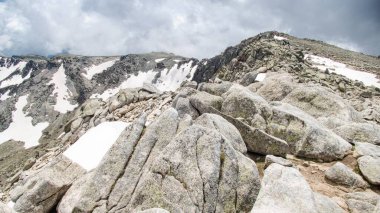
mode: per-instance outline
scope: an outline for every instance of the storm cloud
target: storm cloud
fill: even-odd
[[[376,0],[274,0],[270,1],[258,0],[190,0],[186,1],[166,0],[64,0],[8,0],[4,1],[0,0],[0,54],[7,55],[37,54],[42,55],[50,55],[64,52],[73,54],[90,55],[122,55],[130,53],[137,53],[157,51],[170,52],[184,56],[201,58],[214,56],[222,51],[228,46],[237,44],[244,39],[265,31],[276,30],[300,37],[306,37],[325,41],[349,49],[375,55],[380,55],[380,1]]]

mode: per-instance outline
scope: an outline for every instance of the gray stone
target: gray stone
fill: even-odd
[[[311,86],[300,86],[296,88],[285,97],[283,101],[291,104],[303,110],[316,118],[321,117],[335,117],[340,119],[344,121],[360,121],[361,117],[359,113],[352,107],[341,97],[335,94],[322,86],[313,85]]]
[[[280,156],[285,157],[288,152],[289,154],[289,147],[286,141],[280,139],[268,134],[261,130],[257,129],[254,129],[252,133],[250,139],[251,140],[246,141],[247,146],[249,151],[261,154],[267,155],[267,154]]]
[[[256,78],[258,74],[257,72],[253,71],[254,72],[250,72],[246,74],[245,74],[241,80],[240,84],[244,85],[242,86],[247,86],[251,84],[252,83],[254,83]]]
[[[272,112],[270,105],[263,98],[247,89],[241,86],[234,85],[223,95],[224,99],[223,104],[221,108],[221,112],[226,114],[235,118],[242,118],[251,121],[257,113],[265,119],[271,118]]]
[[[349,168],[342,163],[338,162],[325,171],[325,177],[334,183],[354,188],[367,188],[369,187],[368,183],[365,182],[361,176],[355,173]]]
[[[333,130],[335,132],[342,137],[348,141],[352,143],[355,142],[364,142],[371,143],[376,145],[380,145],[380,128],[379,126],[375,124],[365,123],[349,123],[349,124],[339,127]]]
[[[222,117],[218,115],[214,114],[203,113],[194,123],[207,128],[216,130],[225,137],[231,144],[234,148],[235,150],[239,151],[244,154],[247,152],[247,148],[238,130],[235,126],[230,123]]]
[[[380,185],[380,158],[374,158],[370,156],[363,156],[358,159],[358,163],[360,171],[368,182],[374,185]]]
[[[306,212],[311,213],[318,213],[317,205],[314,197],[314,193],[304,178],[298,170],[291,167],[285,167],[275,163],[272,164],[265,170],[261,188],[259,194],[251,212],[256,213],[281,212],[286,213],[302,213]]]
[[[357,157],[366,156],[370,156],[376,158],[380,158],[380,146],[374,145],[370,143],[365,143],[357,142],[355,143],[355,147],[354,156]]]
[[[175,108],[178,112],[179,116],[182,117],[186,114],[188,114],[194,119],[196,119],[199,115],[199,114],[195,108],[191,105],[189,99],[180,97],[177,100]]]
[[[380,197],[378,194],[372,191],[368,190],[369,191],[357,192],[348,193],[344,195],[345,199],[359,200],[360,201],[367,202],[375,206],[377,203]]]
[[[194,107],[200,111],[200,113],[203,113],[203,111],[200,106],[203,105],[215,108],[215,109],[220,110],[222,106],[223,100],[223,98],[219,96],[212,95],[206,92],[198,92],[195,94],[191,95],[189,99],[193,107]]]
[[[266,155],[265,160],[264,168],[266,168],[273,163],[276,163],[286,167],[293,167],[293,163],[290,161],[281,157],[279,157],[271,155]]]
[[[268,101],[280,101],[286,97],[296,86],[296,84],[293,79],[293,78],[290,74],[286,73],[282,73],[282,74],[271,76],[266,78],[263,82],[263,86],[258,89],[257,93]]]
[[[137,213],[170,213],[170,212],[164,209],[158,208],[153,208],[149,209],[140,211],[135,212]]]
[[[89,99],[82,107],[82,114],[84,117],[87,116],[93,116],[98,109],[104,104],[103,102],[97,99]]]
[[[211,94],[218,96],[220,96],[229,90],[233,83],[226,81],[224,81],[220,83],[201,83],[198,88],[200,91],[204,91]]]
[[[373,213],[375,209],[375,206],[367,202],[353,199],[348,199],[346,202],[351,213]]]
[[[330,130],[319,124],[317,120],[296,107],[285,103],[274,102],[272,107],[273,115],[268,126],[268,133],[274,136],[282,139],[287,142],[290,148],[290,152],[297,156],[325,161],[331,161],[341,159],[351,151],[352,146],[346,141]]]
[[[336,203],[331,199],[328,197],[318,193],[314,193],[314,195],[316,203],[318,210],[319,213],[345,213],[345,211]]]
[[[10,194],[12,201],[15,202],[14,210],[21,213],[40,212],[50,212],[56,205],[74,181],[84,174],[85,170],[75,163],[62,155],[36,173],[30,176],[13,189]]]

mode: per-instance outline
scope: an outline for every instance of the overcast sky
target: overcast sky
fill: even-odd
[[[198,58],[211,57],[221,52],[228,46],[235,45],[244,39],[265,31],[276,30],[300,37],[307,37],[326,41],[349,49],[380,56],[380,0],[218,0],[188,0],[184,1],[172,0],[21,0],[0,0],[0,54],[7,55],[33,54],[50,55],[65,52],[84,55],[122,55],[130,53],[137,53],[157,51],[165,51],[185,56]]]

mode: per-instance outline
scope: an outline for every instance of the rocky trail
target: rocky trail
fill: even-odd
[[[9,72],[0,76],[0,140],[0,212],[57,212],[61,213],[80,212],[254,212],[313,212],[317,213],[348,212],[380,213],[380,84],[377,78],[380,71],[380,58],[345,50],[319,41],[297,38],[279,32],[266,32],[245,40],[211,59],[196,60],[164,53],[155,53],[114,57],[59,56],[49,59],[34,56],[1,58],[1,73]],[[13,129],[17,120],[30,122],[30,132],[41,137],[37,140],[21,141],[13,135],[22,134],[22,125],[15,133]],[[36,127],[46,123],[47,128],[41,130]]]

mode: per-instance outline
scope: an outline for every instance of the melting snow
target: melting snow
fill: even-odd
[[[50,84],[54,84],[54,88],[53,95],[56,95],[56,103],[54,106],[54,110],[59,111],[57,112],[65,113],[74,109],[77,105],[77,104],[73,105],[70,103],[68,99],[70,98],[71,93],[69,89],[67,88],[66,83],[66,79],[65,70],[63,66],[63,64],[62,63],[57,72],[53,74],[52,80],[48,83]]]
[[[183,64],[179,68],[177,63],[170,70],[166,69],[162,70],[160,76],[154,84],[160,91],[174,91],[180,87],[181,83],[187,79],[192,79],[195,72],[197,68],[197,66],[192,67],[193,61]],[[119,92],[120,89],[133,88],[142,87],[144,83],[152,83],[155,77],[158,72],[156,71],[150,70],[146,72],[139,72],[137,76],[136,75],[132,75],[125,81],[119,86],[115,88],[105,90],[102,94],[94,94],[89,98],[100,98],[106,100]]]
[[[264,80],[266,76],[266,73],[259,73],[256,78],[255,80],[260,82]]]
[[[88,171],[96,168],[99,163],[110,147],[114,144],[121,133],[129,124],[129,123],[119,121],[115,122],[106,122],[102,123],[97,126],[90,129],[83,135],[71,146],[64,152],[64,155],[81,166]]]
[[[13,96],[9,96],[10,90],[8,90],[8,91],[1,95],[0,100],[3,101],[4,101],[9,98]]]
[[[86,72],[81,74],[87,78],[87,79],[91,80],[94,75],[100,73],[101,73],[110,67],[112,67],[115,63],[118,60],[112,60],[110,61],[109,61],[102,63],[98,65],[92,65],[91,67],[85,68]]]
[[[281,40],[279,41],[286,40],[287,40],[287,38],[279,36],[274,35],[274,39],[277,40]]]
[[[166,59],[167,58],[158,58],[160,59],[155,59],[155,62],[158,63]]]
[[[20,62],[15,65],[13,64],[9,67],[0,67],[0,81],[3,81],[5,79],[14,72],[19,69],[19,70],[23,70],[27,63],[28,62],[24,62],[22,61]]]
[[[6,80],[5,80],[2,82],[1,83],[0,88],[8,87],[8,86],[21,84],[24,81],[30,78],[32,71],[32,69],[31,69],[28,74],[28,75],[23,78],[21,74],[15,75],[14,75]]]
[[[16,141],[21,141],[25,142],[25,148],[27,148],[38,145],[38,140],[42,135],[42,131],[50,124],[47,122],[39,123],[35,126],[32,125],[32,117],[26,116],[22,109],[27,105],[27,95],[19,97],[19,98],[15,105],[16,109],[12,114],[12,122],[8,128],[4,131],[0,133],[0,144],[12,139]]]
[[[314,66],[323,71],[327,69],[331,72],[332,72],[345,76],[350,79],[353,80],[357,80],[362,82],[367,86],[372,86],[379,87],[380,89],[380,84],[379,79],[377,79],[375,74],[359,71],[349,68],[345,64],[333,61],[333,60],[326,58],[313,55],[306,54],[304,58],[310,61],[314,64]]]

